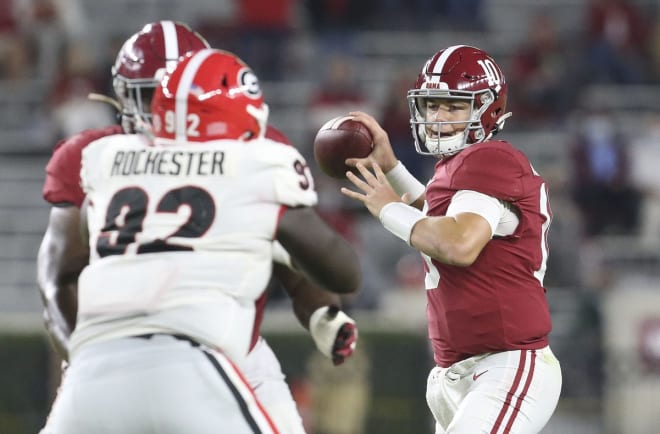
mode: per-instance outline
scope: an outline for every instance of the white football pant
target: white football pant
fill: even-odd
[[[173,336],[157,334],[148,338],[130,337],[89,344],[81,348],[76,354],[64,375],[61,386],[42,434],[106,434],[147,433],[172,434],[192,433],[277,434],[275,427],[238,369],[221,353]]]
[[[275,424],[281,434],[305,434],[303,423],[292,395],[286,381],[279,362],[266,341],[261,336],[255,346],[240,367],[246,379],[254,391],[258,399]]]
[[[559,363],[548,346],[538,350],[518,350],[475,356],[454,364],[448,368],[434,367],[428,377],[426,399],[436,422],[436,434],[537,434],[544,427],[555,410],[560,396],[562,377]]]

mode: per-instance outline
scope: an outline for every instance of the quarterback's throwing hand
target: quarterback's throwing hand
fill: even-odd
[[[362,193],[343,187],[341,189],[342,194],[354,199],[361,201],[365,205],[372,215],[378,217],[382,208],[387,204],[391,202],[398,202],[403,201],[392,188],[380,166],[376,163],[373,164],[374,174],[361,163],[357,163],[356,167],[364,179],[362,179],[350,172],[346,173],[347,178],[358,188],[363,191]]]

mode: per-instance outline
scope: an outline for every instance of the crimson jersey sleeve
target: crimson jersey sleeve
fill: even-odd
[[[506,201],[513,202],[522,197],[526,194],[526,187],[529,183],[529,178],[533,176],[533,170],[526,157],[519,151],[504,142],[488,142],[481,146],[469,148],[465,151],[465,155],[459,155],[459,159],[451,180],[451,188],[455,190],[474,190],[497,198]]]
[[[84,148],[90,143],[102,137],[122,133],[121,126],[115,125],[101,129],[87,130],[56,143],[53,153],[46,167],[46,174],[42,194],[44,199],[53,205],[62,204],[73,205],[77,207],[81,206],[85,196],[80,184],[81,155]]]

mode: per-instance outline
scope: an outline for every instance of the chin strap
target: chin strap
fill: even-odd
[[[503,115],[499,117],[499,118],[496,122],[496,127],[491,133],[489,137],[492,137],[503,129],[505,122],[508,118],[512,116],[512,112],[508,112]]]

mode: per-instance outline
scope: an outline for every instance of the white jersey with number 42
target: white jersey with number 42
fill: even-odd
[[[312,178],[304,159],[295,148],[266,139],[243,142],[227,140],[179,145],[155,146],[139,135],[115,135],[102,138],[89,145],[83,152],[81,176],[82,185],[87,197],[87,221],[91,254],[90,264],[80,276],[77,326],[71,341],[71,353],[87,343],[118,337],[152,333],[166,333],[186,335],[204,344],[220,349],[231,358],[239,360],[247,354],[254,321],[254,302],[264,290],[271,275],[272,244],[280,215],[286,206],[313,206],[318,202]]]

